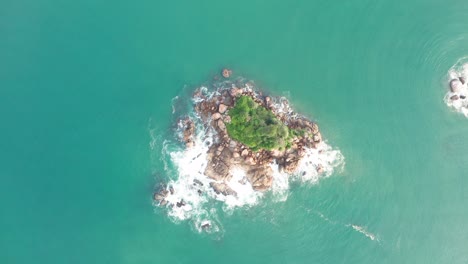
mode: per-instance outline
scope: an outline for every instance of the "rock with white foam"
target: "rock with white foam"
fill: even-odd
[[[457,93],[459,92],[463,84],[462,83],[459,79],[452,79],[450,82],[450,88],[452,92]]]
[[[465,77],[461,76],[458,78],[461,83],[461,84],[465,84],[466,82],[466,81]]]

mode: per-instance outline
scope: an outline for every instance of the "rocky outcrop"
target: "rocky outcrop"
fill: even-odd
[[[250,89],[248,84],[233,84],[232,88],[219,91],[218,95],[210,98],[206,98],[198,103],[195,108],[200,117],[204,120],[206,125],[218,132],[218,137],[215,144],[210,147],[208,153],[208,161],[205,173],[210,179],[214,180],[210,186],[218,193],[229,195],[233,193],[227,189],[228,185],[226,184],[232,177],[231,172],[234,167],[241,167],[247,172],[247,180],[255,190],[262,191],[268,190],[271,186],[273,181],[273,171],[269,165],[275,161],[283,171],[287,173],[294,173],[297,169],[301,159],[304,155],[305,147],[314,147],[322,141],[322,137],[317,124],[305,118],[290,114],[283,111],[275,112],[274,101],[272,97],[255,93]],[[271,110],[281,120],[291,128],[299,132],[289,149],[281,151],[277,150],[269,151],[263,150],[255,152],[239,142],[230,139],[225,124],[230,122],[229,109],[234,106],[236,98],[242,95],[251,96],[256,102]],[[287,101],[282,101],[283,104],[288,107]],[[247,88],[237,88],[243,86]]]
[[[168,208],[184,214],[192,210],[197,205],[194,201],[203,200],[208,197],[218,200],[231,201],[237,197],[236,202],[244,203],[243,190],[238,188],[240,184],[259,192],[265,192],[272,188],[277,165],[280,171],[290,175],[299,172],[299,165],[304,176],[309,169],[314,169],[312,163],[305,163],[307,168],[302,168],[302,160],[311,148],[321,147],[322,137],[317,124],[293,112],[285,99],[265,95],[260,92],[253,92],[253,84],[240,80],[233,80],[229,77],[223,80],[219,75],[217,81],[211,84],[210,88],[203,87],[193,92],[194,112],[190,115],[197,119],[182,118],[177,124],[177,135],[179,140],[185,143],[186,148],[193,148],[196,142],[201,145],[196,148],[182,154],[192,160],[194,171],[184,167],[178,181],[172,182],[167,186],[161,186],[153,194],[153,204]],[[230,112],[235,105],[237,99],[242,96],[249,96],[257,103],[268,109],[282,122],[288,127],[284,140],[281,149],[269,150],[254,150],[243,144],[230,138],[229,134],[231,121]],[[201,230],[212,230],[212,224],[209,220],[198,224]],[[324,173],[324,168],[319,165],[315,166],[318,173]],[[200,149],[208,149],[206,153],[201,153],[193,154]],[[206,154],[206,162],[198,159]],[[239,176],[236,170],[242,170]],[[209,91],[212,87],[216,91]],[[182,166],[189,166],[184,162]]]
[[[225,147],[225,144],[213,144],[208,151],[208,162],[206,167],[205,174],[210,178],[217,181],[228,181],[231,177],[230,173],[232,164],[233,164],[232,157],[232,152],[229,148]]]
[[[242,89],[234,87],[235,88],[230,89],[230,91],[229,92],[232,97],[236,97],[242,94],[243,93]]]
[[[227,106],[222,103],[220,104],[219,105],[218,110],[220,114],[224,114],[228,108]]]
[[[182,120],[183,128],[184,126],[183,135],[183,142],[187,145],[185,146],[189,148],[194,146],[195,125],[191,119],[187,118],[188,119]]]
[[[251,185],[252,185],[253,189],[260,191],[265,191],[271,188],[273,180],[273,172],[270,166],[250,166],[248,170],[247,171],[247,178]]]
[[[232,70],[225,68],[224,70],[223,68],[222,75],[224,78],[229,78],[232,74]]]
[[[278,163],[283,170],[287,173],[294,173],[294,170],[295,172],[297,168],[301,157],[298,152],[290,152],[290,153],[280,158]]]
[[[460,88],[463,84],[462,84],[461,80],[457,79],[452,79],[450,82],[450,87],[452,92],[459,92]]]
[[[233,190],[225,183],[211,182],[210,185],[217,194],[222,194],[226,196],[228,195],[237,196],[237,193]]]
[[[222,118],[222,115],[219,113],[214,113],[212,116],[212,120],[214,121],[218,120]]]
[[[164,206],[167,204],[166,197],[168,196],[169,192],[164,186],[160,186],[160,189],[155,193],[154,194],[153,198],[155,202],[159,204],[160,206]]]

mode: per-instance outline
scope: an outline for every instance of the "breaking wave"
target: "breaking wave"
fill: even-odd
[[[189,113],[180,113],[175,112],[176,118],[189,115],[195,124],[194,147],[187,148],[181,144],[180,139],[183,133],[183,126],[180,122],[175,130],[176,138],[163,140],[161,147],[165,173],[169,179],[165,179],[164,187],[167,191],[167,195],[163,204],[155,201],[155,206],[162,207],[167,211],[167,215],[175,222],[190,221],[198,232],[204,231],[210,233],[222,232],[222,226],[218,218],[220,212],[231,213],[238,208],[251,207],[261,203],[265,198],[266,193],[255,190],[246,178],[246,171],[239,167],[232,168],[230,172],[233,176],[227,184],[231,189],[235,191],[236,195],[226,195],[216,192],[210,185],[214,180],[204,174],[208,161],[208,151],[210,147],[216,140],[216,133],[214,129],[204,127],[201,119],[193,110]],[[330,176],[337,169],[342,169],[344,165],[344,158],[340,151],[332,147],[322,140],[315,148],[306,148],[304,156],[301,160],[295,173],[291,175],[281,171],[278,164],[274,163],[269,164],[273,170],[273,183],[270,192],[275,202],[279,202],[287,200],[290,182],[295,181],[314,184],[318,182],[321,178]],[[274,106],[277,110],[287,114],[294,114],[285,98],[280,98],[274,101]],[[206,88],[200,89],[210,97],[219,91],[210,91]],[[198,98],[192,98],[192,104],[197,102]],[[155,147],[156,145],[153,141],[150,146]],[[316,169],[320,167],[320,172]]]

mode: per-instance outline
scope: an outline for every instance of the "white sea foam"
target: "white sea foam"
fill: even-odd
[[[237,193],[238,196],[218,194],[210,187],[210,183],[215,181],[209,178],[204,174],[207,164],[209,146],[214,142],[213,131],[206,133],[200,130],[197,134],[194,140],[196,146],[186,149],[179,149],[171,151],[168,141],[164,144],[163,151],[166,151],[165,156],[169,156],[171,163],[175,166],[174,170],[170,170],[169,166],[165,166],[166,171],[174,173],[172,179],[167,184],[167,189],[169,192],[166,198],[168,210],[168,215],[175,221],[185,220],[189,219],[193,221],[197,230],[201,230],[202,225],[209,225],[211,231],[218,229],[219,227],[214,220],[217,216],[216,209],[216,201],[222,202],[222,208],[226,211],[231,211],[238,207],[255,205],[259,200],[263,194],[254,190],[249,182],[245,180],[245,173],[242,169],[234,168],[231,173],[233,176],[227,185]]]
[[[376,235],[366,230],[364,227],[356,225],[347,225],[350,226],[356,231],[364,235],[373,241],[375,241],[379,242],[379,240]]]
[[[219,208],[226,212],[232,212],[237,208],[254,206],[264,199],[264,192],[255,191],[247,180],[246,173],[242,168],[236,167],[231,170],[232,177],[227,184],[238,195],[224,195],[220,193],[216,193],[209,184],[215,181],[204,174],[207,164],[209,148],[217,138],[214,129],[205,129],[200,118],[192,116],[196,126],[196,134],[194,139],[195,147],[183,148],[177,141],[167,140],[162,144],[163,160],[166,172],[170,178],[166,186],[168,193],[165,199],[167,211],[170,218],[177,222],[188,220],[192,222],[196,231],[219,232],[223,230],[218,217]],[[295,173],[290,175],[280,170],[276,163],[269,164],[273,170],[273,185],[271,191],[275,201],[285,201],[288,197],[290,181],[298,180],[302,182],[317,183],[321,177],[329,177],[337,167],[343,167],[344,159],[340,151],[332,148],[326,142],[322,142],[315,148],[306,148],[304,156],[301,160]],[[290,115],[294,114],[288,103],[284,98],[273,101],[276,111]],[[215,94],[202,86],[200,95],[193,98],[193,102],[199,102],[205,98],[211,98]],[[176,134],[177,138],[181,139],[184,127],[180,121]],[[243,91],[251,90],[252,86],[246,86]]]
[[[279,165],[275,163],[270,164],[270,165],[273,171],[273,175],[272,192],[273,192],[275,201],[282,201],[280,202],[286,201],[288,197],[289,187],[289,174],[288,174],[284,172],[279,169]]]
[[[451,108],[457,112],[461,113],[467,117],[468,117],[468,83],[464,83],[458,82],[458,84],[455,91],[450,90],[446,94],[444,98],[444,102]],[[455,65],[451,67],[447,75],[446,84],[449,88],[450,81],[456,79],[463,78],[468,81],[468,57],[464,57],[458,61]],[[454,100],[451,99],[452,96],[457,96],[461,98]]]
[[[344,158],[339,150],[333,150],[331,146],[330,146],[324,142],[320,142],[315,148],[305,148],[305,156],[301,160],[298,167],[296,174],[302,182],[310,182],[314,183],[318,181],[320,177],[327,177],[332,174],[336,167],[343,168],[344,164]]]
[[[365,227],[353,224],[345,224],[339,221],[332,220],[326,216],[322,213],[318,211],[314,212],[319,216],[325,221],[331,224],[336,225],[340,225],[344,226],[348,228],[352,228],[355,232],[356,231],[370,239],[371,240],[380,243],[380,241],[377,235],[368,231]]]

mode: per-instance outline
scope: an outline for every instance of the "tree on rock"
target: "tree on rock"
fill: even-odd
[[[256,102],[249,96],[242,96],[237,99],[234,107],[229,111],[229,115],[231,118],[231,122],[226,125],[229,136],[234,139],[246,145],[254,151],[262,149],[271,150],[277,149],[282,150],[290,146],[294,133],[291,133],[290,129],[284,124],[269,110]]]

